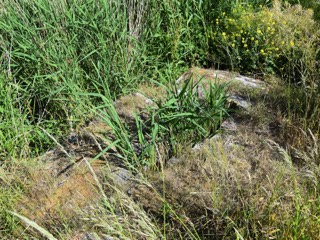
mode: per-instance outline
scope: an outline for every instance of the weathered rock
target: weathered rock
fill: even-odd
[[[74,236],[69,240],[116,240],[119,238],[110,237],[112,236],[104,235],[103,237],[99,237],[99,235],[97,233],[93,232],[84,232],[86,233],[81,233]]]
[[[108,177],[112,180],[116,187],[120,189],[125,193],[131,192],[130,191],[133,186],[133,180],[135,180],[137,178],[133,176],[132,172],[126,169],[118,167],[115,167],[108,172],[107,173]]]
[[[220,129],[221,127],[221,130],[231,132],[236,132],[238,127],[237,128],[237,123],[232,119],[228,119],[224,121],[223,120],[223,124],[222,122]],[[215,135],[218,137],[219,137],[219,135]]]
[[[143,112],[149,107],[155,106],[154,102],[140,93],[136,93],[120,97],[120,99],[119,99],[114,102],[114,106],[116,110],[120,117],[127,120],[136,118],[135,117],[134,115],[136,112],[139,116],[139,114],[147,113]],[[143,117],[147,117],[146,115],[142,115]]]
[[[231,107],[234,108],[242,108],[244,110],[249,110],[249,109],[251,106],[251,102],[244,97],[235,94],[231,94],[233,95],[229,96],[228,101]]]
[[[32,186],[19,204],[21,213],[31,219],[42,223],[46,226],[54,219],[63,216],[68,219],[76,221],[77,210],[96,204],[101,198],[106,196],[112,198],[116,191],[135,201],[151,214],[159,218],[163,217],[163,209],[166,204],[170,204],[171,210],[177,212],[180,217],[184,217],[194,223],[200,223],[203,216],[213,218],[226,208],[233,209],[241,206],[237,205],[241,200],[237,194],[238,187],[248,185],[265,175],[265,171],[255,171],[257,166],[266,167],[260,163],[273,154],[265,142],[272,137],[272,129],[267,129],[263,132],[259,131],[259,127],[250,119],[234,118],[223,121],[219,134],[196,145],[192,148],[185,148],[183,154],[170,158],[164,166],[161,173],[149,171],[148,181],[126,169],[117,156],[118,152],[116,146],[111,148],[97,159],[95,157],[116,140],[111,128],[104,122],[97,119],[75,133],[71,134],[65,143],[55,150],[50,151],[39,159],[44,163],[40,169],[34,169],[30,174],[30,181]],[[222,82],[227,82],[231,84],[229,102],[239,109],[234,115],[241,115],[241,112],[247,112],[256,104],[241,89],[256,89],[266,91],[266,86],[262,81],[223,71],[193,69],[179,78],[176,84],[180,84],[193,74],[203,78],[203,87],[218,79]],[[149,118],[146,108],[155,107],[153,101],[139,93],[135,93],[121,98],[114,102],[115,109],[124,123],[135,126],[135,112],[144,120]],[[84,240],[117,239],[110,236],[101,237],[93,232],[86,232],[76,239]],[[116,211],[120,219],[130,220],[134,214],[126,219],[122,214],[123,209]],[[141,150],[135,144],[137,153]],[[217,195],[223,199],[216,200]],[[135,231],[133,224],[130,230]],[[102,185],[104,193],[100,193]],[[178,220],[175,224],[180,225]]]
[[[216,81],[222,83],[230,82],[232,84],[238,84],[251,88],[265,89],[266,85],[263,81],[253,78],[241,75],[240,74],[228,71],[209,69],[192,68],[178,78],[176,82],[179,85],[183,83],[185,81],[191,78],[198,79],[202,78],[204,82],[205,81],[208,80],[212,81]]]
[[[123,168],[124,164],[117,156],[118,152],[115,146],[109,147],[114,141],[115,137],[111,127],[103,121],[95,119],[77,132],[72,132],[68,137],[66,141],[53,150],[49,151],[38,159],[42,163],[39,168],[29,170],[29,181],[31,186],[26,193],[24,198],[20,201],[17,207],[23,215],[37,222],[42,222],[44,226],[61,217],[76,220],[77,211],[97,202],[102,196],[98,185],[102,185],[104,175],[117,188],[125,193],[129,192],[133,185],[134,176],[130,171]],[[117,111],[124,122],[131,121],[135,113],[140,114],[145,114],[144,111],[147,107],[152,106],[153,102],[139,93],[135,93],[121,98],[114,103]],[[83,239],[95,239],[94,235],[87,233]],[[105,148],[109,148],[107,152],[99,157],[99,159],[95,159],[98,154],[102,152]]]
[[[86,234],[85,232],[81,238],[81,240],[101,240],[101,239],[96,233],[88,232]]]
[[[182,86],[183,83],[191,78],[195,81],[201,80],[201,84],[198,85],[197,90],[200,97],[204,98],[204,92],[202,87],[207,88],[209,87],[210,83],[221,83],[219,84],[227,83],[229,87],[228,90],[229,97],[228,100],[232,108],[240,108],[244,110],[249,110],[252,104],[252,102],[244,92],[244,90],[248,91],[256,90],[265,91],[267,87],[263,81],[256,79],[244,76],[237,73],[228,72],[228,71],[206,69],[192,68],[178,78],[176,82],[178,86]]]
[[[46,171],[49,163],[38,169],[34,169],[34,171],[29,173],[29,182],[32,182],[32,186],[26,194],[19,204],[20,212],[32,220],[39,222],[49,222],[62,216],[69,218],[73,217],[78,210],[99,199],[99,194],[97,190],[97,183],[91,171],[86,164],[90,161],[82,159],[75,162],[73,167],[69,169],[65,169],[56,175],[57,170]],[[99,161],[91,162],[92,168],[96,173],[94,174],[99,174]]]
[[[184,160],[181,159],[176,157],[172,157],[167,161],[166,165],[167,163],[167,166],[172,166],[177,164],[181,162],[182,161]]]
[[[202,78],[204,87],[209,81],[231,82],[229,104],[235,104],[239,111],[235,112],[232,118],[225,120],[221,125],[220,132],[211,138],[197,144],[191,149],[184,149],[185,153],[180,156],[176,156],[169,159],[161,174],[152,175],[149,179],[151,187],[136,187],[133,192],[133,197],[143,205],[147,210],[160,215],[162,210],[162,199],[158,197],[165,193],[166,201],[175,206],[175,210],[182,216],[193,217],[193,223],[198,222],[200,215],[205,213],[215,215],[227,208],[236,208],[240,200],[236,199],[238,186],[244,187],[264,178],[265,170],[255,171],[257,167],[263,168],[269,164],[269,168],[276,169],[269,159],[273,158],[273,150],[269,148],[266,141],[274,136],[272,130],[268,129],[263,132],[259,131],[260,127],[251,118],[247,116],[256,103],[249,100],[253,91],[257,90],[264,94],[267,88],[264,82],[251,78],[223,71],[192,69],[180,77],[177,81],[179,85],[192,76],[198,74],[197,79]],[[218,203],[222,205],[215,205],[215,195],[222,197]],[[244,112],[246,117],[241,117]],[[220,189],[221,185],[226,189]]]

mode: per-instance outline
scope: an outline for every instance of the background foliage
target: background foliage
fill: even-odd
[[[102,101],[93,95],[84,94],[79,97],[79,93],[93,93],[108,95],[113,99],[122,94],[130,92],[138,85],[147,82],[159,81],[165,84],[174,79],[187,68],[194,65],[238,70],[242,72],[259,74],[276,73],[288,81],[299,84],[304,105],[298,108],[302,115],[309,116],[310,107],[303,111],[303,106],[317,106],[317,94],[319,90],[318,51],[319,41],[318,24],[313,18],[313,10],[265,0],[248,1],[170,0],[155,1],[149,0],[140,1],[130,0],[113,1],[97,0],[65,1],[61,0],[13,1],[6,0],[1,3],[0,26],[1,72],[0,76],[1,96],[0,103],[1,119],[1,146],[0,155],[2,160],[10,156],[36,154],[46,150],[52,142],[49,137],[41,128],[58,137],[69,131],[72,126],[82,123],[91,116],[83,106],[95,106]],[[306,2],[300,2],[304,6],[314,8],[317,14],[318,5]],[[314,127],[317,122],[313,115]]]

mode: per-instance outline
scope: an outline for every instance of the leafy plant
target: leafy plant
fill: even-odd
[[[165,129],[166,139],[171,145],[173,149],[176,142],[191,142],[193,144],[216,133],[221,122],[227,115],[227,110],[225,106],[227,96],[225,92],[226,84],[210,83],[208,89],[200,83],[202,79],[195,81],[191,78],[182,85],[181,89],[175,89],[172,91],[169,90],[168,95],[165,101],[157,103],[158,107],[156,114],[158,118],[161,129]]]
[[[144,121],[135,113],[135,118],[136,128],[129,127],[126,122],[121,119],[109,98],[102,95],[92,94],[88,95],[100,97],[105,103],[94,110],[112,129],[114,136],[114,145],[120,153],[119,157],[123,159],[133,168],[145,166],[156,167],[157,163],[159,144],[163,144],[170,149],[166,151],[171,155],[176,153],[176,148],[177,144],[188,143],[194,144],[216,133],[222,120],[229,114],[226,105],[227,96],[225,90],[227,84],[209,83],[208,89],[202,84],[200,84],[201,79],[194,82],[190,77],[182,86],[180,91],[173,86],[173,90],[168,90],[168,95],[164,101],[157,102],[157,106],[149,109],[148,113],[150,117],[148,121]]]

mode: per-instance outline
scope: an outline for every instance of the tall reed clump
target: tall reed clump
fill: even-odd
[[[67,130],[70,122],[78,123],[84,120],[82,105],[96,104],[99,99],[89,95],[78,98],[75,93],[86,92],[106,94],[110,90],[112,99],[123,93],[128,93],[139,83],[155,78],[164,82],[176,77],[185,67],[195,64],[207,62],[208,39],[207,35],[208,21],[212,18],[211,13],[215,6],[212,1],[178,0],[170,1],[136,0],[106,1],[102,0],[94,1],[75,0],[67,1],[58,0],[14,1],[4,0],[1,5],[0,17],[1,80],[3,85],[15,84],[20,106],[17,111],[28,119],[25,126],[30,125],[33,132],[26,137],[27,141],[31,147],[36,146],[39,142],[48,142],[48,137],[34,127],[40,125],[50,131],[60,135]],[[36,143],[32,143],[34,137],[41,139]],[[46,144],[38,150],[43,150],[50,145]],[[9,126],[11,120],[7,119]]]
[[[154,58],[164,64],[171,61],[175,62],[181,66],[197,64],[207,64],[208,44],[207,29],[210,28],[210,20],[212,17],[212,13],[216,6],[215,2],[207,0],[202,1],[188,0],[184,1],[178,0],[164,0],[162,1],[150,1],[150,7],[147,20],[147,28],[143,36],[143,40],[146,44],[149,54]]]
[[[96,99],[84,97],[79,98],[73,93],[86,92],[94,92],[103,93],[107,87],[111,89],[114,97],[122,92],[129,91],[136,83],[144,72],[142,54],[143,50],[138,49],[138,45],[130,50],[129,44],[133,45],[143,22],[139,22],[138,26],[131,24],[128,28],[128,23],[133,21],[132,10],[126,1],[111,2],[107,1],[50,1],[46,0],[28,1],[9,1],[5,0],[2,4],[2,10],[0,14],[1,84],[6,90],[0,93],[5,97],[6,93],[9,98],[3,100],[2,115],[12,115],[1,120],[1,128],[5,130],[2,137],[8,140],[7,145],[12,145],[3,147],[10,153],[27,146],[38,147],[40,142],[47,142],[48,138],[41,132],[37,130],[37,126],[41,126],[59,136],[66,130],[70,121],[78,122],[84,120],[82,103],[89,105],[94,103]],[[9,129],[16,125],[17,121],[21,122],[20,128],[17,132],[22,133],[21,129],[28,129],[23,138]],[[16,144],[17,140],[13,140],[18,138],[22,145]],[[35,142],[34,138],[42,139]],[[41,148],[43,151],[48,146]],[[9,143],[15,141],[15,145]]]

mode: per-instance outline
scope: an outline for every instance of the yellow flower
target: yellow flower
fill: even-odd
[[[264,51],[262,48],[260,51],[263,55]]]
[[[284,45],[286,43],[283,41],[281,41],[281,44]]]
[[[293,47],[295,45],[293,41],[290,41],[290,46]]]
[[[276,51],[279,51],[279,48],[275,48]]]
[[[234,48],[235,46],[234,42],[231,46]]]
[[[257,33],[260,34],[262,34],[262,31],[259,29],[257,29]]]
[[[224,32],[222,32],[222,36],[226,36],[226,33]]]
[[[247,48],[249,46],[246,44],[244,44],[244,47]]]
[[[251,40],[254,41],[256,39],[253,37],[251,37]]]
[[[258,44],[260,42],[257,40],[255,40],[255,44]]]

